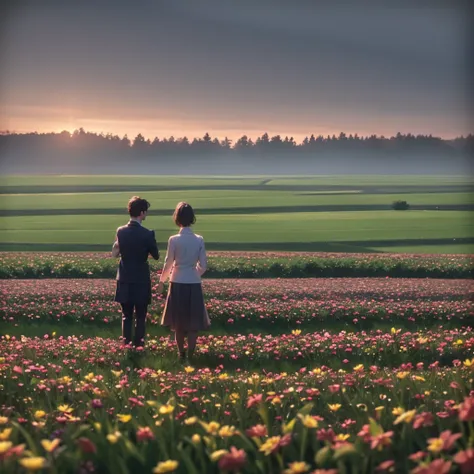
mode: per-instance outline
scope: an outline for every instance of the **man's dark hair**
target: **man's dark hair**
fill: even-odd
[[[145,212],[149,209],[150,205],[150,204],[147,200],[143,199],[138,196],[134,196],[129,200],[128,205],[128,211],[130,216],[135,218],[140,216],[141,212]]]
[[[196,218],[192,207],[188,203],[184,202],[180,202],[176,207],[173,216],[174,221],[177,226],[188,227],[196,222]]]

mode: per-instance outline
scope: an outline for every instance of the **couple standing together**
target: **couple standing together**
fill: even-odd
[[[174,331],[180,359],[184,360],[186,356],[184,345],[187,336],[188,357],[192,358],[196,345],[198,331],[207,329],[210,325],[209,317],[205,306],[201,283],[201,276],[207,269],[207,257],[203,238],[192,231],[191,226],[197,221],[192,207],[185,202],[179,202],[172,217],[175,223],[180,229],[179,233],[169,238],[166,256],[158,287],[158,294],[163,293],[163,285],[169,277],[170,283],[163,314],[161,321],[162,326],[170,327]],[[159,260],[159,252],[154,232],[143,227],[142,223],[146,218],[150,203],[144,199],[136,196],[131,198],[128,204],[130,219],[127,225],[118,228],[111,255],[120,259],[117,275],[115,301],[122,305],[122,337],[125,344],[131,344],[134,314],[135,312],[135,332],[132,343],[136,347],[144,347],[145,327],[148,306],[151,302],[151,281],[148,260],[150,254],[154,260]]]

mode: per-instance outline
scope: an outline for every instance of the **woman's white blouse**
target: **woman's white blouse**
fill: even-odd
[[[171,282],[180,283],[201,283],[201,275],[207,270],[207,257],[203,237],[194,233],[189,227],[183,227],[178,234],[171,236],[168,241],[168,246],[160,281],[165,282],[169,276]]]

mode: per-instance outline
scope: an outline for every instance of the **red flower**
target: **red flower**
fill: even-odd
[[[337,393],[340,389],[340,385],[338,384],[332,384],[334,385],[329,385],[329,387],[328,387],[331,393]]]
[[[97,451],[96,445],[90,440],[89,439],[85,437],[80,437],[77,442],[82,452],[86,454],[89,453],[96,453]]]
[[[243,449],[239,450],[233,446],[230,449],[230,451],[221,457],[218,464],[219,468],[225,471],[238,471],[244,467],[247,462],[247,457],[245,452]]]
[[[474,472],[474,451],[473,447],[468,449],[457,453],[453,458],[456,463],[460,465],[461,474],[469,474]]]

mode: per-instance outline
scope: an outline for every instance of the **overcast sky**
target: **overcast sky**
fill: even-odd
[[[21,131],[58,131],[79,128],[134,136],[141,131],[148,139],[157,136],[202,136],[207,130],[214,136],[236,138],[244,133],[253,137],[265,132],[301,137],[307,134],[349,133],[393,135],[398,132],[427,133],[449,137],[472,131],[469,121],[468,33],[467,10],[451,2],[421,2],[418,8],[412,6],[415,2],[322,2],[299,0],[199,0],[29,1],[17,0],[2,19],[0,51],[0,128]]]

